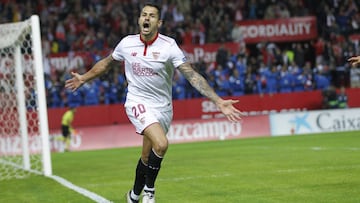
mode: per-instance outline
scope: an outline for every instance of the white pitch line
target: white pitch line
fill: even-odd
[[[85,196],[98,203],[111,203],[111,201],[107,199],[92,192],[78,186],[70,182],[65,179],[55,175],[50,175],[52,176],[46,176],[58,182],[68,188]]]
[[[191,180],[195,179],[210,178],[208,177],[213,178],[219,178],[224,177],[231,176],[231,174],[212,174],[214,175],[204,176],[192,176],[186,177],[170,178],[160,178],[157,180],[162,181],[176,181]]]
[[[360,165],[354,165],[352,166],[331,166],[315,168],[300,168],[286,169],[278,170],[275,172],[282,173],[292,173],[303,172],[314,171],[331,170],[340,170],[355,169],[359,169],[360,167]]]
[[[313,146],[315,147],[311,147],[310,149],[315,151],[328,150],[337,150],[352,151],[356,151],[360,150],[360,148],[356,147],[342,147],[336,148],[338,147],[334,147],[328,148],[330,147],[325,147]]]
[[[68,188],[85,196],[98,203],[113,203],[109,200],[105,199],[105,198],[87,190],[76,185],[70,182],[65,179],[55,175],[52,175],[48,176],[44,176],[50,178],[58,182]],[[13,166],[14,167],[19,169],[23,169],[22,167],[16,164],[0,159],[0,163]],[[30,170],[32,169],[28,170],[25,170],[38,175],[42,175],[43,174],[35,170]]]

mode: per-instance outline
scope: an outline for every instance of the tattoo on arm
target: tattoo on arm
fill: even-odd
[[[220,98],[210,86],[203,76],[202,76],[192,68],[190,64],[186,63],[179,67],[179,70],[195,89],[197,89],[202,95],[206,97],[212,101],[216,103],[216,101]]]
[[[105,73],[111,67],[111,63],[113,63],[113,60],[111,56],[110,55],[105,58],[97,62],[93,67],[86,75],[86,81],[92,80],[93,79]]]

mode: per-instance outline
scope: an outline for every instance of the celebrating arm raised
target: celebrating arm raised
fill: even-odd
[[[97,62],[89,71],[82,75],[75,72],[71,72],[72,78],[68,79],[65,83],[65,87],[70,89],[73,91],[77,90],[80,87],[85,83],[101,75],[106,72],[109,68],[112,61],[114,61],[114,60],[111,55],[110,55],[106,57]]]
[[[193,87],[198,90],[201,94],[209,99],[216,104],[216,105],[225,116],[231,121],[236,121],[240,120],[243,113],[237,109],[232,105],[238,102],[238,100],[225,100],[218,96],[205,79],[205,78],[195,71],[189,63],[185,63],[181,65],[180,64],[179,69],[180,71]]]

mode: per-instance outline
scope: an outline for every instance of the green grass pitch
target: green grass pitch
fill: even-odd
[[[351,132],[275,137],[251,138],[243,139],[180,144],[170,145],[156,184],[156,196],[157,202],[172,203],[220,203],[224,202],[269,203],[284,202],[288,203],[321,202],[331,203],[360,202],[360,131]],[[140,152],[140,147],[64,153],[52,153],[53,173],[68,180],[74,184],[86,189],[114,202],[125,202],[124,195],[131,187],[133,183],[134,171]],[[30,203],[82,203],[93,201],[75,192],[64,187],[51,179],[34,175],[25,179],[0,181],[0,202],[15,203],[23,202]]]

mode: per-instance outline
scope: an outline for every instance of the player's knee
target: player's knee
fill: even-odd
[[[153,149],[156,154],[160,156],[164,156],[168,148],[168,142],[169,141],[165,140],[164,141],[157,143],[153,145]]]
[[[142,162],[146,165],[148,164],[148,161],[149,155],[147,154],[148,155],[142,154],[141,158]]]

